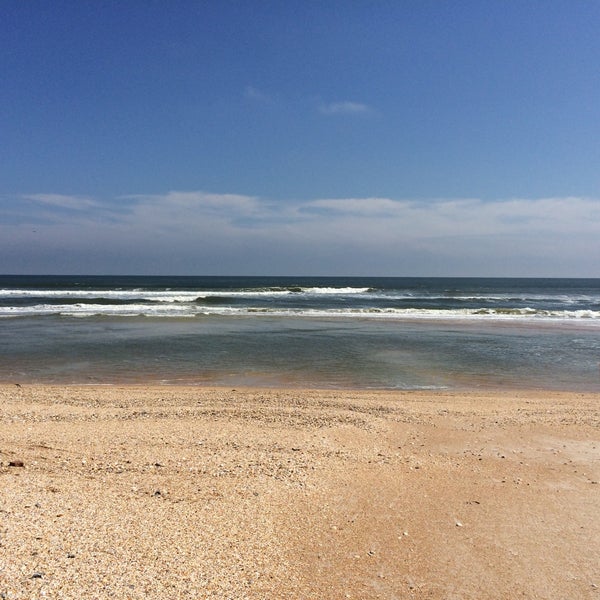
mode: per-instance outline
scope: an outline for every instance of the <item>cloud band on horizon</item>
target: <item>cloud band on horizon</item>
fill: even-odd
[[[186,273],[265,274],[448,275],[599,276],[600,257],[600,205],[596,199],[575,197],[485,201],[480,199],[399,200],[387,198],[336,198],[281,202],[240,194],[221,194],[198,191],[172,191],[164,194],[130,195],[106,201],[86,197],[57,194],[32,194],[25,196],[0,227],[0,272],[51,272],[53,265],[57,272],[121,272],[125,270],[146,273],[169,272]]]

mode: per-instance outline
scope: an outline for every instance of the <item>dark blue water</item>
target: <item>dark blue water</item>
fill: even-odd
[[[537,387],[552,389],[600,390],[600,280],[572,279],[340,278],[160,277],[96,277],[0,276],[0,380],[52,382],[121,382],[150,381],[167,383],[289,385],[378,388]]]

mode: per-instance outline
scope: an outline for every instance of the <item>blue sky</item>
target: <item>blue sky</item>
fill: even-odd
[[[600,27],[600,3],[590,1],[334,2],[7,2],[2,5],[0,37],[0,273],[93,273],[600,276]]]

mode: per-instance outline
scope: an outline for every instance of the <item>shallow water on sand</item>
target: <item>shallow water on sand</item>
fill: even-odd
[[[547,326],[518,326],[504,323],[392,322],[317,319],[223,318],[201,320],[93,319],[63,318],[41,322],[27,319],[13,319],[2,322],[2,348],[0,352],[0,381],[71,382],[127,382],[150,381],[167,383],[277,385],[410,389],[446,387],[533,387],[555,389],[600,390],[600,333],[594,329]]]

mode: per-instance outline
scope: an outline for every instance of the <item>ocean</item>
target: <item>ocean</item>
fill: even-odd
[[[392,278],[334,277],[0,276],[0,382],[107,384],[148,382],[157,384],[290,386],[377,389],[537,388],[600,392],[600,279]]]

